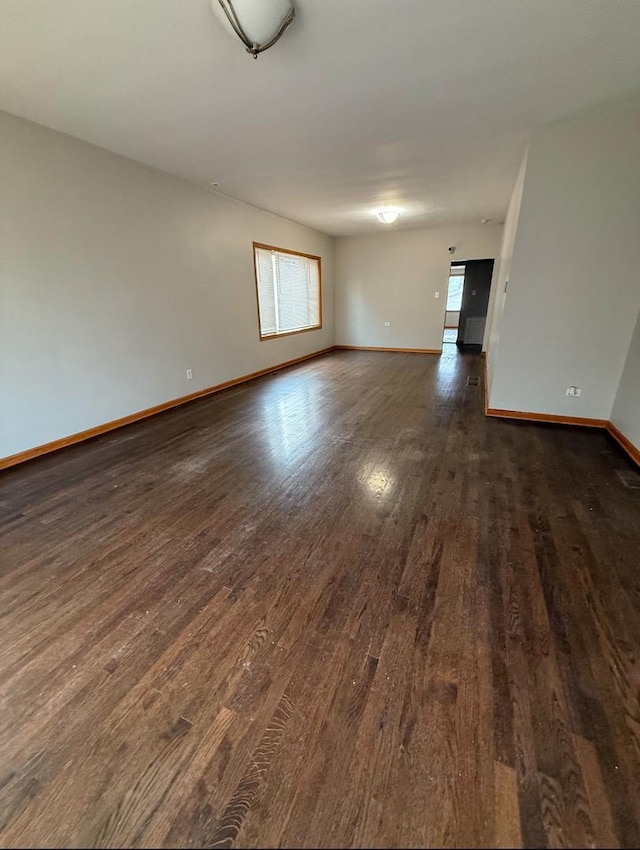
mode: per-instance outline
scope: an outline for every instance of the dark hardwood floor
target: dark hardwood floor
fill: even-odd
[[[637,847],[640,843],[640,494],[628,461],[602,432],[487,419],[482,414],[482,360],[456,351],[441,356],[339,351],[8,471],[1,476],[0,842],[3,847],[468,847]]]

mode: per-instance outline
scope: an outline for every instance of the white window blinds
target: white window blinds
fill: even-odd
[[[254,244],[255,263],[259,314],[260,336],[266,337],[321,327],[320,290],[320,258],[290,253],[282,250]]]

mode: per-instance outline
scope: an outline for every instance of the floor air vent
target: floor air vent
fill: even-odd
[[[479,384],[479,377],[477,376],[469,376],[467,379],[467,386],[478,386]]]

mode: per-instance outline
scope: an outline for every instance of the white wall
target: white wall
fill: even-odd
[[[602,419],[609,419],[640,304],[638,273],[640,266],[640,109],[626,104],[544,125],[535,131],[531,138],[507,292],[497,347],[490,352],[493,373],[488,404],[495,408]],[[565,389],[572,384],[582,387],[581,398],[566,398]]]
[[[441,349],[444,324],[449,271],[452,260],[496,258],[500,247],[502,226],[495,224],[477,224],[402,231],[389,231],[368,235],[337,238],[336,243],[336,343],[344,345],[429,349]],[[447,252],[450,245],[457,246],[454,256]],[[435,291],[440,293],[439,300],[434,297]],[[390,321],[390,327],[385,327],[385,321]]]
[[[500,329],[505,305],[507,284],[511,271],[511,266],[522,200],[527,159],[527,152],[525,152],[513,190],[505,220],[501,247],[494,271],[494,277],[490,294],[487,324],[485,330],[485,341],[484,348],[487,352],[487,374],[488,388],[491,387],[494,365],[499,344]]]
[[[0,456],[8,456],[222,382],[333,345],[334,339],[333,312],[333,240],[324,234],[242,204],[228,201],[176,178],[34,124],[0,112],[0,396]],[[324,329],[273,340],[259,342],[251,244],[255,240],[322,256]],[[193,380],[186,382],[185,369],[193,369]]]
[[[611,420],[616,427],[640,450],[640,313],[639,315],[614,402]]]

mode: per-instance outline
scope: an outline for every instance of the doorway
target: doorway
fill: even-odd
[[[443,344],[455,344],[471,352],[482,350],[488,308],[494,260],[492,259],[453,262],[450,268],[443,336]]]
[[[457,343],[464,286],[465,274],[465,263],[455,262],[450,267],[443,337],[443,343]]]

